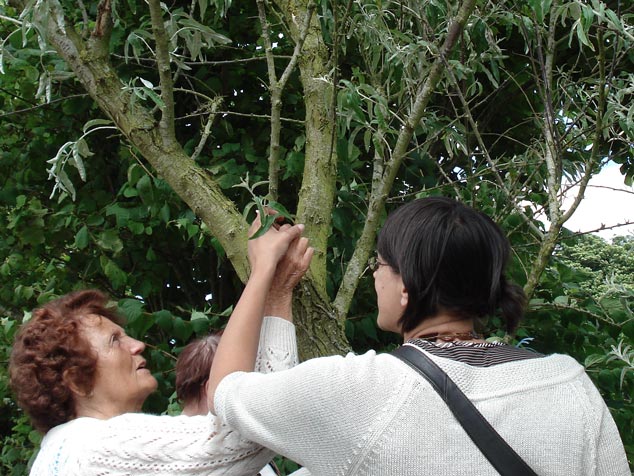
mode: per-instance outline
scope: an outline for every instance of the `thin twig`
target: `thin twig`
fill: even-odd
[[[89,19],[87,11],[85,6],[82,0],[77,0],[78,6],[82,12],[83,24],[82,28],[83,32],[83,36],[85,39],[88,32]]]
[[[81,97],[85,97],[90,96],[86,93],[82,94],[77,94],[60,98],[55,99],[43,104],[33,106],[33,107],[12,111],[0,115],[0,119],[23,113],[28,113],[41,108],[49,107],[55,103],[64,101],[75,98]]]
[[[23,22],[14,18],[9,17],[4,15],[0,15],[0,20],[11,22],[19,26],[23,26]]]
[[[574,306],[555,303],[545,303],[541,304],[537,304],[529,305],[529,309],[548,309],[569,310],[588,315],[606,324],[620,328],[622,324],[617,323],[610,319],[590,311],[586,309]]]
[[[459,85],[458,81],[446,59],[443,58],[447,74],[452,82],[459,99],[466,114],[467,119],[478,144],[496,180],[498,185],[507,199],[509,203],[513,204],[515,211],[519,214],[530,229],[537,237],[542,238],[543,234],[539,229],[526,214],[511,192],[507,187],[499,171],[496,163],[489,153],[480,133],[479,128],[474,118],[470,108]]]
[[[249,113],[242,113],[234,111],[217,111],[217,115],[229,115],[259,119],[263,119],[270,120],[272,116],[268,115]],[[200,116],[207,113],[203,112],[199,112],[178,117],[177,119],[180,120],[187,119]],[[304,125],[304,121],[295,119],[281,117],[280,120],[283,121],[297,124]]]
[[[254,57],[231,60],[205,61],[181,61],[182,64],[190,66],[218,66],[236,64],[258,61],[262,61],[266,60],[266,56],[258,56]],[[146,63],[152,65],[156,64],[157,60],[154,58],[135,58],[135,63],[140,64]],[[278,59],[290,59],[291,55],[273,55],[273,58]],[[123,60],[131,60],[123,55],[117,54],[113,54],[112,57]]]
[[[196,148],[191,156],[191,160],[194,161],[197,159],[206,143],[211,132],[211,127],[217,115],[216,109],[222,104],[222,98],[217,98],[219,99],[213,102],[209,106],[209,116],[206,122],[202,133],[201,138]]]

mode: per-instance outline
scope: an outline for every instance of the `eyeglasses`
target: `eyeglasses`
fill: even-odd
[[[367,263],[368,268],[371,272],[375,272],[381,266],[390,266],[388,265],[390,264],[379,261],[377,257],[375,256],[371,256],[373,257],[370,257]]]

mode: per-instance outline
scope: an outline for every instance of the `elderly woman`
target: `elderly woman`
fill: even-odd
[[[409,351],[429,358],[455,382],[499,434],[539,476],[631,476],[618,431],[606,405],[581,365],[565,355],[542,355],[503,344],[488,342],[475,331],[478,320],[497,314],[504,320],[508,332],[513,332],[523,312],[524,298],[521,288],[509,283],[504,273],[511,247],[499,227],[487,216],[453,200],[438,197],[416,200],[403,206],[389,216],[377,240],[377,259],[372,263],[380,328],[401,334]],[[368,352],[363,355],[334,356],[310,360],[290,370],[267,375],[243,372],[252,369],[240,354],[244,340],[258,334],[258,318],[247,335],[249,315],[233,315],[216,352],[208,392],[217,414],[242,434],[302,464],[315,476],[369,475],[413,476],[439,474],[493,476],[499,473],[477,447],[432,385],[411,367],[393,355]]]
[[[10,378],[18,403],[30,417],[33,425],[45,435],[31,471],[31,476],[108,475],[255,475],[272,456],[271,452],[248,440],[211,415],[188,417],[157,416],[139,413],[144,400],[158,386],[142,355],[145,344],[126,335],[116,314],[107,307],[106,296],[96,291],[78,291],[51,302],[37,310],[16,336],[10,360]],[[304,238],[300,238],[302,225],[271,230],[259,238],[249,241],[249,257],[252,273],[234,313],[259,316],[260,322],[265,311],[273,311],[283,318],[290,319],[291,290],[308,267],[312,252]],[[260,348],[258,356],[262,368],[272,371],[290,367],[297,362],[294,329],[289,321],[277,318],[266,318],[261,332],[244,352],[255,361],[259,340]],[[267,293],[269,306],[265,309]]]

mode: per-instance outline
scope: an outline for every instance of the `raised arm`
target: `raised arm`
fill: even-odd
[[[216,387],[225,376],[236,371],[253,371],[257,352],[260,330],[264,313],[266,300],[272,285],[278,264],[287,253],[291,244],[295,242],[291,250],[304,249],[304,261],[310,262],[312,250],[307,247],[307,242],[300,240],[304,225],[283,225],[277,229],[273,227],[260,237],[249,241],[248,254],[251,265],[251,274],[240,299],[228,323],[218,347],[213,363],[207,388],[209,407],[213,413],[213,400]],[[274,288],[282,291],[278,298],[282,300],[268,307],[267,311],[276,311],[279,316],[291,320],[290,299],[284,292],[293,282],[296,275],[291,272]],[[260,220],[257,216],[248,233],[252,234],[260,227]],[[291,267],[293,261],[283,261]]]
[[[304,237],[300,237],[291,243],[286,253],[281,259],[277,267],[265,304],[264,315],[279,317],[292,322],[292,304],[293,290],[306,272],[309,266],[313,253],[313,249],[309,247],[308,239]]]

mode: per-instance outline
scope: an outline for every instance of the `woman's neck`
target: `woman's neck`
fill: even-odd
[[[122,414],[139,412],[141,410],[142,402],[138,404],[117,404],[117,402],[105,401],[92,397],[76,398],[75,410],[76,408],[76,417],[88,417],[105,420]]]
[[[458,318],[454,316],[446,314],[440,314],[425,319],[416,327],[410,331],[403,333],[404,342],[411,339],[424,337],[433,340],[457,340],[480,341],[479,337],[474,332],[474,323],[473,319]],[[441,339],[444,335],[447,339]]]

